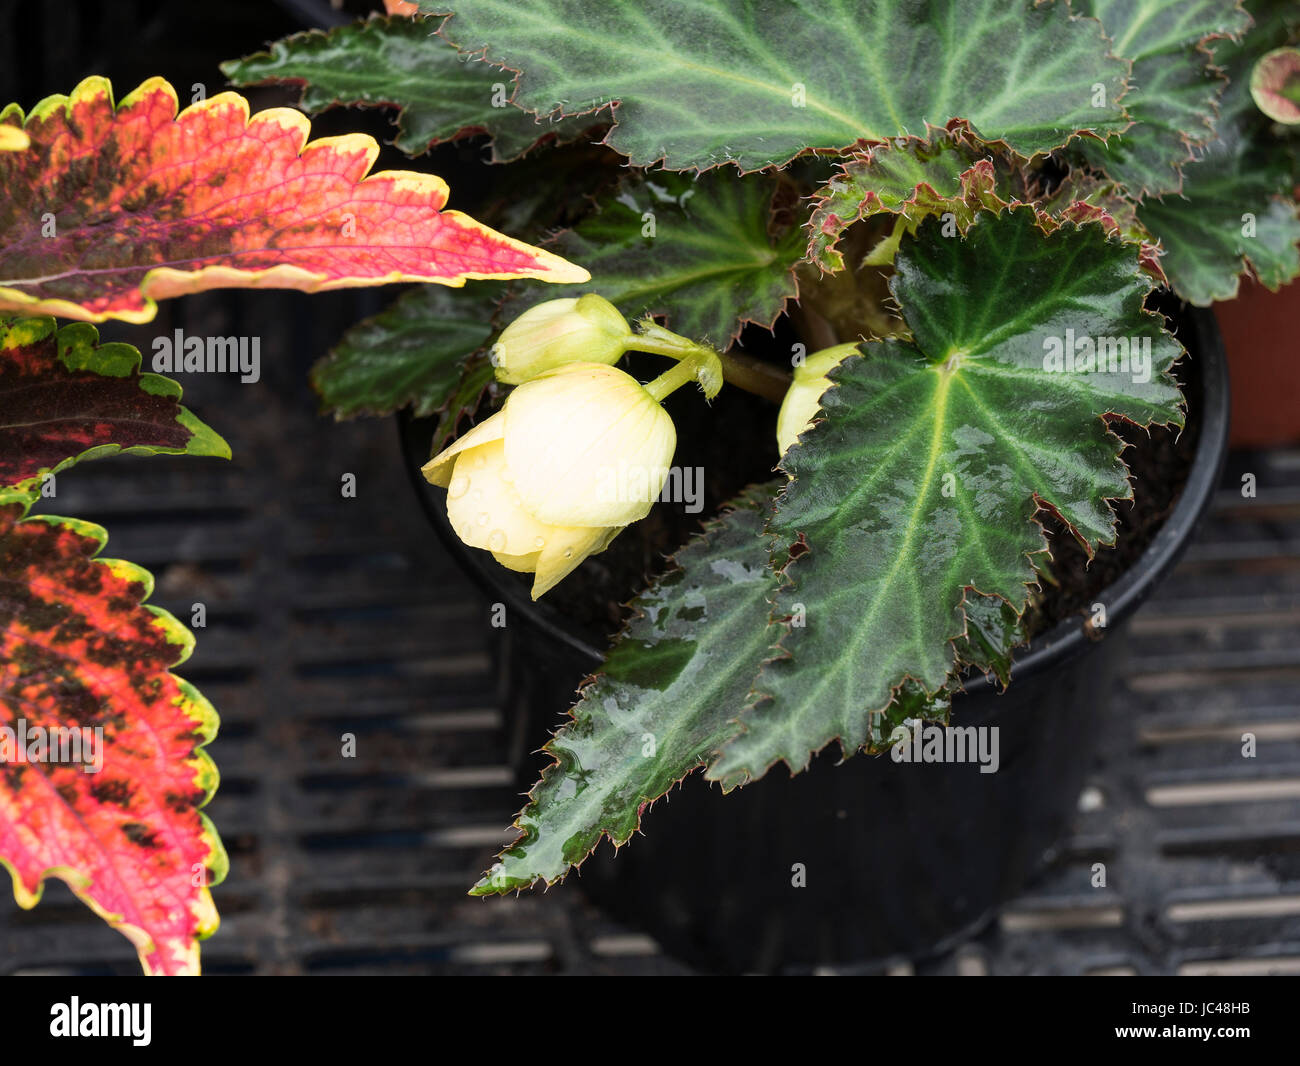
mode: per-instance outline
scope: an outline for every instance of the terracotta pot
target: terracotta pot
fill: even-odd
[[[1230,446],[1240,448],[1261,448],[1300,443],[1300,280],[1272,293],[1254,280],[1244,279],[1236,299],[1214,305],[1227,353],[1232,393]]]

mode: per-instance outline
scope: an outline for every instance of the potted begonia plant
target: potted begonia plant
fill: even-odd
[[[687,956],[724,968],[834,962],[933,949],[984,916],[1035,869],[1062,829],[1086,766],[1089,706],[1103,698],[1125,618],[1174,561],[1206,503],[1226,444],[1226,379],[1218,333],[1203,307],[1245,272],[1274,289],[1300,272],[1294,186],[1294,12],[1284,4],[953,1],[931,6],[718,3],[591,6],[555,0],[453,4],[390,4],[390,16],[289,39],[226,68],[236,80],[302,83],[307,106],[354,103],[401,108],[398,146],[414,153],[469,132],[493,135],[492,162],[510,162],[541,208],[530,231],[593,274],[566,294],[513,284],[479,313],[417,293],[349,335],[315,376],[327,404],[343,415],[404,407],[403,437],[435,524],[510,617],[523,616],[517,690],[535,742],[555,718],[563,692],[590,670],[517,824],[521,834],[471,891],[484,896],[560,880],[580,865],[592,892]],[[994,773],[924,759],[926,741],[951,722],[995,730],[1005,754]],[[628,843],[654,803],[691,775],[662,818],[614,861],[587,859],[602,838]],[[695,464],[716,513],[694,537],[679,519]],[[593,636],[649,573],[603,657]],[[1112,551],[1132,487],[1131,461],[1143,513]]]

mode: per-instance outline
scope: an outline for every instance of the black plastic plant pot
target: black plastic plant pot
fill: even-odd
[[[907,762],[859,756],[841,763],[834,744],[792,779],[780,766],[759,781],[725,796],[696,773],[646,813],[641,833],[617,851],[603,843],[562,890],[583,889],[615,918],[651,934],[672,956],[717,972],[774,972],[877,964],[892,957],[920,958],[947,950],[978,929],[1050,861],[1070,821],[1087,772],[1100,710],[1124,662],[1126,624],[1183,553],[1216,488],[1227,446],[1229,399],[1226,361],[1216,321],[1208,310],[1181,313],[1177,332],[1197,364],[1187,399],[1201,413],[1200,437],[1185,485],[1163,526],[1130,569],[1097,595],[1109,621],[1100,638],[1081,615],[1064,620],[1019,651],[1006,692],[976,675],[952,703],[953,726],[997,727],[997,772],[981,772],[981,762]],[[447,546],[493,597],[528,626],[512,626],[506,681],[520,747],[521,789],[531,784],[544,760],[531,755],[559,723],[579,681],[600,664],[601,647],[495,567],[489,555],[465,548],[448,528],[442,494],[420,479],[418,467],[428,456],[432,425],[407,419],[402,422],[403,446],[427,511]]]

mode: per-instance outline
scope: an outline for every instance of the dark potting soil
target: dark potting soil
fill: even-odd
[[[692,515],[682,503],[658,504],[645,520],[624,530],[604,553],[593,557],[545,597],[547,602],[590,633],[614,634],[628,614],[624,605],[645,587],[646,581],[666,568],[668,558],[724,503],[748,484],[771,479],[778,457],[775,439],[776,405],[732,387],[725,387],[710,407],[696,389],[682,388],[671,396],[666,405],[677,426],[678,444],[674,464],[697,471],[703,509]],[[1123,456],[1131,472],[1135,499],[1113,503],[1119,523],[1116,545],[1098,550],[1091,562],[1077,541],[1050,512],[1040,512],[1051,554],[1050,562],[1040,557],[1041,589],[1030,602],[1027,631],[1032,637],[1071,615],[1090,613],[1098,593],[1121,576],[1148,546],[1175,504],[1188,475],[1200,433],[1199,374],[1194,353],[1177,364],[1175,372],[1190,399],[1185,430],[1153,426],[1150,432],[1128,423],[1113,422],[1110,427],[1128,444]],[[789,350],[788,326],[779,322],[777,336],[750,328],[741,339],[753,354]],[[634,361],[629,370],[646,381],[662,369],[662,361],[647,356],[644,364]]]

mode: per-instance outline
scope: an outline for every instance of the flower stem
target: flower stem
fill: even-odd
[[[673,358],[680,359],[689,354],[691,350],[689,343],[677,343],[667,339],[654,337],[647,334],[632,334],[624,343],[626,350],[641,351]]]
[[[662,402],[665,397],[677,388],[689,381],[695,381],[700,387],[706,399],[711,401],[721,389],[724,379],[719,355],[711,349],[694,344],[691,351],[679,360],[673,368],[661,375],[645,387],[658,402]]]
[[[698,367],[697,362],[692,358],[688,357],[680,360],[670,369],[648,383],[644,387],[657,402],[662,403],[667,396],[681,386],[695,379]]]
[[[664,390],[659,399],[692,378],[714,358],[720,363],[723,380],[741,389],[761,396],[779,404],[783,399],[790,383],[790,375],[777,367],[742,353],[725,354],[697,343],[661,327],[649,317],[638,323],[639,331],[627,338],[626,349],[662,355],[679,361],[679,367],[687,363],[694,363],[694,369],[677,375],[672,369],[650,384]]]
[[[745,391],[758,395],[778,404],[782,402],[791,382],[791,375],[771,364],[742,353],[719,353],[718,357],[722,365],[723,377],[726,382]]]

